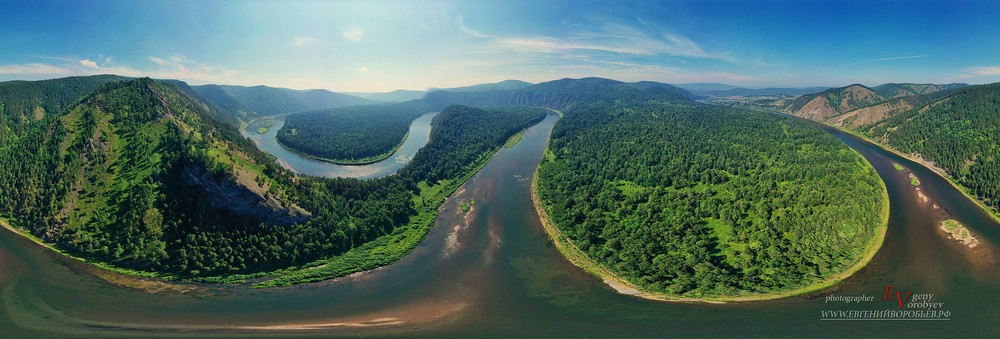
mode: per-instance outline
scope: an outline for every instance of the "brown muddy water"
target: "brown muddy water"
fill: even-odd
[[[529,198],[529,183],[558,116],[550,114],[544,121],[530,128],[517,146],[503,150],[444,205],[433,230],[418,248],[398,263],[369,272],[316,284],[266,290],[200,285],[166,288],[137,279],[102,273],[88,265],[59,256],[7,231],[0,234],[0,337],[204,337],[227,336],[292,337],[367,336],[635,337],[744,336],[772,337],[911,336],[982,337],[996,335],[1000,322],[1000,271],[995,256],[1000,239],[1000,226],[933,172],[854,137],[826,129],[869,159],[886,182],[891,204],[890,226],[883,247],[868,266],[834,287],[816,293],[770,301],[723,304],[663,303],[621,295],[565,260],[547,240]],[[833,320],[824,311],[899,310],[896,300],[884,300],[886,285],[906,296],[930,294],[939,320]],[[947,214],[966,225],[983,244],[972,250],[946,237],[937,224]],[[892,161],[908,167],[922,180],[921,189],[931,202],[921,202],[905,173],[894,170]],[[868,303],[825,302],[828,296],[863,296],[875,297]],[[459,203],[475,198],[476,205],[469,213],[460,213]],[[903,310],[918,310],[905,303]]]

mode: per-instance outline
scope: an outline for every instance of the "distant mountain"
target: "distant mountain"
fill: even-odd
[[[644,96],[648,98],[678,102],[691,102],[696,96],[685,90],[671,85],[649,81],[630,83],[601,78],[587,78],[575,79],[565,78],[511,90],[494,90],[471,92],[435,91],[428,94],[419,102],[430,110],[438,109],[454,104],[483,107],[496,106],[538,106],[556,109],[566,109],[582,102],[593,102],[625,97]]]
[[[873,87],[873,89],[887,99],[926,94],[928,94],[940,91],[962,88],[968,86],[968,84],[960,83],[942,84],[944,85],[932,84],[894,83],[889,83]]]
[[[864,134],[897,150],[932,163],[946,172],[980,199],[995,212],[1000,211],[1000,83],[970,86],[911,97],[909,109],[878,119],[873,119],[865,124],[846,124]]]
[[[957,83],[940,85],[934,84],[889,83],[870,88],[857,84],[840,88],[836,88],[817,93],[804,95],[791,102],[785,109],[786,113],[818,121],[825,121],[841,126],[850,126],[855,127],[874,123],[893,115],[900,113],[934,100],[949,91],[969,86],[965,84]]]
[[[461,92],[478,92],[494,90],[509,90],[527,87],[533,84],[518,80],[504,80],[503,82],[480,84],[462,87],[448,88],[432,88],[426,91],[414,90],[397,90],[389,92],[373,93],[346,93],[364,98],[375,100],[393,102],[401,102],[419,99],[423,98],[428,93],[438,91]]]
[[[859,84],[829,89],[818,93],[801,96],[790,103],[784,112],[797,116],[813,120],[822,121],[848,112],[855,109],[871,105],[885,100],[885,98],[870,88]]]
[[[364,93],[357,92],[344,93],[347,94],[357,96],[363,98],[380,101],[391,102],[400,102],[414,100],[422,98],[428,92],[423,90],[405,90],[401,89],[388,92]]]
[[[832,117],[826,121],[837,126],[856,127],[860,127],[875,124],[887,118],[895,115],[940,99],[951,94],[955,89],[950,90],[943,90],[921,95],[911,95],[898,97],[875,104],[859,108],[838,116]]]
[[[478,92],[492,90],[509,90],[527,87],[534,84],[518,80],[505,80],[497,83],[487,83],[461,87],[447,88],[431,88],[430,91],[441,91],[464,92]]]
[[[674,86],[690,91],[693,93],[697,91],[722,91],[734,89],[739,87],[731,85],[719,83],[687,83],[685,84],[674,84]]]
[[[345,106],[377,103],[377,101],[350,95],[332,92],[327,90],[296,90],[263,86],[202,85],[191,87],[196,93],[218,109],[223,110],[244,119],[263,116]]]
[[[740,96],[744,97],[753,96],[773,96],[777,95],[798,96],[823,91],[829,89],[828,87],[808,87],[806,88],[735,88],[724,90],[688,90],[695,94],[700,96],[713,97],[725,97]]]

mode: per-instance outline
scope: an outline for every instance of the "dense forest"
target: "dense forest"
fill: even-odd
[[[138,79],[106,83],[64,110],[44,116],[0,150],[0,215],[44,240],[77,255],[121,267],[191,277],[222,276],[287,267],[337,255],[359,247],[407,225],[420,211],[436,211],[437,206],[420,199],[426,190],[442,191],[441,182],[462,178],[474,170],[510,137],[545,116],[540,109],[481,110],[458,106],[446,108],[435,120],[430,143],[416,154],[413,164],[396,175],[373,180],[307,178],[294,176],[240,135],[236,126],[222,122],[212,108],[185,91],[166,82]]]
[[[859,155],[828,134],[788,117],[693,103],[675,103],[644,99],[603,101],[570,109],[553,130],[549,150],[538,171],[539,194],[555,225],[588,256],[645,289],[677,295],[696,296],[768,292],[805,286],[844,271],[857,262],[885,225],[882,214],[886,205],[884,189],[873,168]]]
[[[289,115],[277,138],[285,146],[302,153],[337,163],[365,163],[378,161],[390,155],[395,148],[403,143],[410,123],[420,113],[440,110],[454,104],[481,107],[545,107],[555,109],[568,109],[579,103],[593,102],[599,100],[630,100],[641,97],[662,100],[688,102],[695,96],[682,89],[670,85],[653,82],[626,83],[602,78],[585,78],[581,79],[563,79],[534,85],[513,81],[430,92],[422,99],[393,104],[345,107]]]
[[[911,154],[917,154],[944,169],[961,184],[994,209],[1000,208],[1000,83],[967,87],[950,92],[941,92],[923,96],[937,100],[925,104],[875,123],[858,128],[864,133],[900,151]],[[942,93],[949,95],[940,99]]]
[[[391,155],[404,140],[410,124],[418,115],[426,111],[420,106],[409,103],[368,105],[344,107],[287,115],[284,125],[277,134],[278,141],[285,146],[308,155],[336,162],[370,163],[381,160]]]

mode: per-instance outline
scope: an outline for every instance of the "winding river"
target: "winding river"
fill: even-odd
[[[530,180],[558,116],[550,113],[544,121],[528,129],[521,143],[498,152],[489,163],[446,202],[431,233],[409,256],[387,267],[326,282],[286,288],[258,290],[239,287],[196,285],[173,286],[110,274],[53,253],[9,232],[0,232],[0,337],[107,337],[140,335],[145,337],[274,336],[327,337],[331,335],[514,336],[615,336],[761,336],[765,337],[864,336],[925,336],[978,337],[996,335],[1000,272],[995,256],[1000,239],[1000,226],[933,172],[855,137],[826,129],[870,160],[888,187],[891,208],[890,223],[884,246],[867,267],[832,288],[817,293],[769,301],[726,304],[662,303],[622,295],[565,260],[545,237],[529,197]],[[898,309],[895,300],[883,301],[887,284],[905,294],[929,294],[949,315],[945,321],[824,321],[822,311]],[[972,250],[946,238],[936,224],[949,213],[963,223],[983,242]],[[922,202],[904,173],[893,170],[892,161],[913,169],[931,202]],[[874,301],[861,303],[825,302],[825,296],[874,296]],[[460,213],[459,202],[475,199],[477,203],[469,213]]]
[[[276,156],[283,166],[300,174],[325,177],[350,177],[364,179],[382,177],[393,174],[408,163],[414,157],[418,150],[428,143],[431,129],[430,125],[437,112],[421,114],[410,124],[409,133],[403,144],[394,154],[383,160],[372,164],[362,165],[337,165],[307,157],[283,147],[276,139],[277,132],[284,126],[286,115],[279,115],[269,119],[258,119],[251,122],[241,132],[244,136],[250,138],[262,150]],[[256,131],[266,121],[274,122],[265,134],[261,134]]]

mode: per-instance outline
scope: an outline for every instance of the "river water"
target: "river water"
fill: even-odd
[[[279,144],[275,136],[285,123],[285,115],[276,116],[272,119],[259,119],[252,122],[240,133],[249,138],[262,150],[276,156],[281,165],[300,174],[325,177],[350,177],[364,179],[382,177],[395,173],[412,159],[420,148],[427,144],[429,140],[432,120],[437,115],[436,111],[419,116],[410,124],[409,133],[402,146],[391,156],[381,161],[372,164],[362,165],[338,165],[310,158],[290,150]],[[273,121],[273,124],[266,133],[261,134],[256,131],[265,121]]]
[[[891,206],[890,223],[884,246],[868,266],[836,286],[816,293],[770,301],[724,304],[666,303],[621,295],[564,259],[545,237],[529,197],[530,180],[558,116],[550,114],[544,121],[528,129],[522,141],[512,148],[502,150],[443,206],[435,226],[418,248],[396,264],[365,273],[316,284],[268,290],[198,285],[180,286],[191,290],[183,292],[155,286],[134,286],[142,280],[109,274],[49,252],[10,232],[0,232],[0,337],[136,336],[153,337],[258,336],[328,337],[332,335],[499,336],[645,337],[716,336],[812,337],[817,336],[926,336],[979,337],[995,335],[999,318],[1000,272],[994,255],[1000,240],[1000,227],[945,181],[924,168],[849,135],[827,129],[870,160],[887,184]],[[898,309],[895,300],[883,300],[887,284],[906,294],[930,294],[950,316],[941,321],[823,321],[823,311]],[[949,212],[981,239],[982,245],[971,250],[945,237],[936,224]],[[921,178],[923,191],[932,202],[921,202],[905,174],[892,169],[892,161],[909,167]],[[826,303],[825,296],[874,296],[874,301],[857,304]],[[459,202],[475,199],[477,203],[469,213],[459,213]]]

